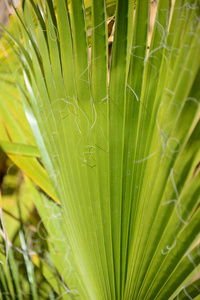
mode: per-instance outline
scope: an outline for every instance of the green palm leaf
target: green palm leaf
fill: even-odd
[[[40,195],[33,185],[29,182],[38,210],[50,236],[53,247],[61,254],[61,260],[56,256],[53,261],[58,272],[62,274],[62,264],[74,274],[65,279],[67,295],[74,296],[72,291],[76,290],[81,299],[174,299],[177,295],[183,298],[185,289],[195,297],[197,293],[196,285],[190,283],[199,267],[199,212],[197,208],[199,200],[199,172],[193,173],[199,161],[200,131],[199,112],[200,46],[199,1],[176,0],[171,8],[171,1],[159,1],[150,48],[147,43],[148,34],[149,2],[137,1],[135,7],[133,1],[116,0],[115,29],[111,57],[111,66],[109,70],[107,15],[109,1],[43,1],[26,0],[15,18],[17,26],[16,33],[5,29],[5,45],[10,46],[19,59],[13,59],[14,64],[22,67],[17,74],[15,87],[12,75],[6,77],[1,90],[17,87],[32,134],[24,129],[22,124],[13,121],[13,115],[4,116],[4,133],[1,138],[3,150],[13,154],[22,143],[21,155],[40,156],[44,169],[40,170],[35,158],[21,157],[21,166],[30,159],[39,172],[32,177],[25,166],[26,174],[54,199],[59,201],[61,206]],[[56,215],[62,213],[62,219],[50,225],[46,220]],[[7,107],[5,92],[1,98],[4,115]],[[62,243],[54,237],[59,233],[66,238]],[[12,65],[3,61],[10,73],[14,72]],[[55,211],[45,209],[45,203],[51,203]],[[70,250],[70,259],[65,258],[66,244]],[[91,56],[89,56],[90,40],[88,31],[91,25]],[[30,144],[27,139],[28,135],[34,138]],[[5,74],[5,68],[1,68],[2,78]],[[53,190],[49,192],[47,180]],[[88,11],[92,16],[88,22]]]

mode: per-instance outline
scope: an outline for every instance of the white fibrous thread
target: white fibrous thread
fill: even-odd
[[[136,164],[141,163],[148,160],[149,159],[155,156],[158,152],[159,151],[156,151],[146,157],[142,159],[138,160],[135,160],[134,163]]]
[[[162,248],[161,252],[163,255],[167,255],[174,247],[175,249],[175,247],[177,243],[176,237],[174,237],[174,244],[170,247],[168,244],[166,247],[167,251],[164,251]]]
[[[145,57],[139,56],[135,54],[134,55],[134,50],[140,48],[144,49],[143,48],[143,47],[138,45],[137,46],[133,46],[130,51],[131,55],[144,61],[145,59]]]
[[[11,244],[11,242],[9,240],[5,226],[3,216],[2,208],[0,205],[0,220],[2,225],[3,231],[0,229],[0,234],[3,238],[5,240],[6,248],[6,262],[8,265],[8,256],[9,248]]]
[[[164,102],[162,102],[159,107],[157,113],[156,123],[159,133],[159,134],[161,137],[162,147],[162,151],[163,153],[161,159],[164,157],[165,153],[166,141],[167,143],[168,136],[166,132],[162,130],[159,124],[159,112],[160,108],[164,105]]]
[[[144,63],[145,65],[147,61],[151,56],[152,58],[152,54],[163,48],[167,48],[167,47],[164,43],[166,36],[165,30],[161,24],[156,20],[155,21],[156,26],[157,24],[158,31],[161,37],[160,47],[159,45],[158,47],[153,49],[153,50],[149,52],[148,56],[145,58]]]
[[[172,168],[170,173],[171,179],[171,181],[175,192],[176,198],[176,211],[179,219],[183,224],[187,224],[186,223],[185,219],[184,221],[181,215],[179,214],[178,209],[181,208],[181,205],[179,200],[180,198],[177,187],[175,182],[174,175],[174,171]]]
[[[144,48],[141,46],[133,46],[131,50],[130,51],[131,56],[133,56],[139,59],[143,60],[144,64],[145,66],[146,64],[146,60],[147,62],[148,57],[145,57],[147,58],[134,54],[134,50],[138,48]],[[158,70],[157,72],[157,67],[151,63],[150,62],[151,67],[153,67],[155,71],[154,79],[155,77],[156,79],[157,74]],[[153,57],[157,59],[157,58],[152,55],[151,54],[152,59]]]
[[[75,98],[70,98],[71,101],[66,100],[68,99],[62,98],[58,99],[51,103],[51,107],[56,103],[60,101],[61,101],[67,104],[69,109],[73,114],[75,123],[77,128],[80,135],[80,137],[76,147],[76,152],[79,158],[86,164],[89,160],[94,152],[94,148],[95,149],[94,145],[88,145],[88,140],[90,137],[90,132],[92,131],[96,124],[97,118],[97,114],[95,106],[95,104],[92,98],[91,97],[91,102],[92,108],[94,112],[94,120],[90,128],[90,122],[87,116],[83,110],[80,106],[77,99],[74,97]],[[87,129],[85,133],[85,136],[84,141],[82,141],[82,131],[80,126],[78,120],[82,116],[84,120],[85,120],[87,125]],[[81,155],[79,149],[81,147],[82,143],[83,142],[83,146],[86,151],[84,151]],[[52,109],[52,111],[56,111],[61,112],[61,110],[57,109]],[[90,156],[86,159],[85,155],[89,155]],[[51,134],[57,134],[59,133],[55,132]]]
[[[103,98],[101,99],[100,103],[105,103],[108,99],[108,94]]]
[[[83,71],[78,77],[78,79],[83,81],[87,83],[91,83],[89,81],[81,78],[89,68],[94,61],[99,59],[100,58],[102,57],[100,56],[99,56],[95,58],[90,61],[89,62],[87,66]]]
[[[188,97],[187,96],[186,101],[190,101],[194,103],[199,107],[200,105],[199,101],[195,98],[193,97]]]
[[[85,138],[83,142],[83,146],[85,150],[81,155],[79,152],[79,147],[81,146],[82,138],[82,133],[79,140],[79,141],[77,145],[76,151],[79,158],[86,164],[91,167],[96,166],[93,164],[89,163],[89,161],[93,156],[93,155],[95,152],[95,146],[92,144],[88,144],[88,140],[89,141],[91,136],[91,132],[97,124],[97,113],[96,109],[95,104],[92,98],[91,99],[92,108],[94,112],[94,120],[90,127],[90,122],[84,111],[81,109],[76,99],[76,104],[78,109],[86,121],[87,125],[87,130],[85,136]],[[103,129],[98,125],[98,127],[102,129],[103,132]],[[91,143],[90,141],[89,143]]]
[[[49,32],[50,39],[53,41],[57,41],[58,39],[58,31],[56,27],[55,26],[51,20],[51,23],[52,29],[55,29],[55,33],[56,37],[54,39],[51,34],[51,29]]]
[[[49,178],[53,181],[54,189],[55,191],[57,189],[58,185],[58,179],[57,179],[60,174],[60,170],[51,170],[53,171],[49,174]]]
[[[197,277],[199,274],[197,269],[197,265],[196,265],[192,256],[191,253],[187,252],[187,256],[190,261],[194,267],[194,269],[196,273]]]
[[[107,20],[106,17],[103,21],[94,27],[93,26],[90,30],[92,31],[96,29],[104,24],[106,24]],[[109,21],[114,20],[116,19],[114,18],[109,18]]]
[[[188,72],[189,72],[191,77],[193,76],[193,70],[191,70],[191,69],[186,67],[182,64],[180,64],[180,67],[184,70]]]
[[[186,288],[184,285],[183,289],[186,296],[191,300],[193,300],[193,298],[187,293]]]
[[[167,141],[166,147],[167,146],[171,153],[178,153],[179,152],[181,148],[181,144],[179,140],[176,138],[170,137]],[[178,147],[178,148],[174,150],[175,149],[171,148],[170,143],[171,142],[175,143]]]
[[[63,293],[63,294],[56,298],[57,299],[59,299],[62,295],[70,293],[68,294],[78,294],[78,291],[76,290],[71,290],[66,286],[65,282],[69,282],[68,281],[69,276],[72,274],[72,266],[71,268],[70,266],[66,268],[63,272],[61,278],[63,286],[66,291],[66,292]],[[66,275],[66,272],[68,276],[66,277],[65,273]]]
[[[171,54],[173,49],[173,52],[177,50],[177,51],[179,50],[178,48],[167,45],[166,40],[166,31],[162,25],[157,21],[159,20],[155,20],[155,25],[156,25],[161,38],[161,40],[158,47],[153,49],[153,50],[149,52],[148,56],[145,58],[144,62],[145,66],[149,58],[152,58],[157,59],[157,57],[155,56],[153,56],[153,54],[160,50],[165,49],[170,54]],[[162,53],[164,59],[166,60],[166,64],[168,65],[168,56],[165,55],[165,52]],[[154,77],[154,78],[157,77],[157,67],[156,67],[151,63],[149,64],[155,69],[156,73]],[[173,70],[170,69],[168,70],[173,73]],[[168,17],[167,19],[166,17],[166,23],[167,21]],[[172,54],[175,55],[175,53]],[[167,67],[169,68],[169,66]]]
[[[175,207],[176,211],[179,221],[183,223],[184,224],[186,224],[186,221],[184,220],[183,219],[180,212],[179,211],[182,207],[181,203],[180,202],[180,198],[178,190],[175,182],[174,175],[174,171],[175,170],[171,169],[170,174],[171,181],[173,186],[176,198],[177,199],[172,199],[167,201],[162,204],[163,206],[166,205],[173,203],[175,204]],[[175,241],[173,245],[174,246],[169,247],[167,244],[166,248],[168,251],[161,250],[162,254],[165,255],[169,253],[169,251],[175,247],[177,242],[176,239],[176,235],[175,237]],[[176,228],[177,229],[179,227],[180,223],[179,223]],[[189,215],[189,212],[188,213]]]
[[[7,168],[7,172],[6,172],[8,176],[9,174],[9,173],[12,167],[16,167],[14,166],[16,165],[12,164]]]
[[[62,221],[63,218],[57,218],[55,214],[55,216],[51,215],[53,216],[46,217],[39,221],[37,225],[37,232],[39,236],[42,240],[52,241],[52,240],[56,241],[63,242],[67,241],[66,236],[65,238],[63,234],[63,237],[58,238],[57,236],[61,234],[59,228],[55,227],[55,222],[52,222],[58,219],[58,220]],[[41,227],[42,223],[46,222],[47,221],[46,227],[50,235],[45,236],[42,232]],[[53,224],[55,230],[56,229],[57,234],[53,235],[52,231],[50,229],[52,224]],[[50,223],[51,221],[52,223]]]
[[[136,93],[131,87],[128,83],[126,85],[131,91],[134,95],[137,101],[139,102],[139,99]]]
[[[169,159],[173,159],[167,154],[166,153],[166,147],[168,148],[172,155],[173,154],[180,152],[182,144],[181,143],[176,137],[169,137],[169,135],[160,127],[159,120],[160,109],[164,106],[165,101],[163,101],[160,105],[158,109],[157,114],[156,122],[159,133],[161,137],[162,147],[163,154],[162,155],[162,160],[164,156],[168,157]],[[174,94],[174,92],[166,88],[165,87],[166,92],[167,92],[172,95]],[[177,104],[175,103],[171,103],[170,106],[174,106],[178,109],[179,108]],[[172,124],[174,123],[172,122],[166,125],[165,126],[165,130]]]
[[[95,106],[93,99],[92,99],[91,103],[92,101],[92,105],[94,112],[94,117],[95,115],[94,120],[94,121],[90,129],[90,131],[93,129],[96,123],[97,118],[97,114]]]
[[[199,44],[200,42],[200,38],[198,34],[194,32],[190,32],[190,35],[195,36],[198,40]],[[200,18],[197,20],[200,21]]]

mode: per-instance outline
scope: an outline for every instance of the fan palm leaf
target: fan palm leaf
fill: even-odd
[[[200,46],[199,1],[176,0],[173,8],[170,1],[159,1],[150,47],[148,43],[149,2],[137,1],[134,11],[134,1],[116,0],[115,28],[110,71],[108,67],[108,38],[106,2],[102,0],[85,3],[91,12],[91,59],[88,55],[89,40],[87,32],[89,27],[83,0],[64,1],[38,1],[28,0],[23,2],[22,10],[17,10],[15,34],[5,29],[4,36],[19,60],[21,71],[16,74],[16,83],[34,139],[30,148],[24,136],[22,124],[17,125],[7,116],[4,122],[17,131],[18,141],[11,136],[10,141],[23,144],[21,155],[40,156],[44,169],[35,158],[21,158],[24,162],[31,159],[35,167],[41,167],[53,190],[49,193],[46,182],[40,185],[49,196],[59,201],[61,206],[46,198],[55,208],[62,211],[62,220],[57,221],[60,229],[46,226],[56,248],[60,246],[54,235],[60,231],[65,237],[61,261],[55,262],[56,267],[62,274],[62,259],[65,273],[71,268],[73,281],[70,285],[70,275],[65,282],[70,296],[80,295],[80,299],[173,299],[178,295],[184,298],[185,285],[189,284],[187,293],[197,294],[196,285],[190,282],[199,268],[199,226],[200,210],[196,209],[199,199],[199,173],[192,174],[199,161],[200,131],[199,110]],[[45,214],[54,216],[52,211],[44,211],[44,199],[30,182],[38,209],[45,224]],[[9,140],[4,132],[2,147],[9,148]],[[66,245],[70,250],[70,261],[65,257]],[[28,176],[39,184],[39,175]],[[7,105],[2,99],[2,108]]]

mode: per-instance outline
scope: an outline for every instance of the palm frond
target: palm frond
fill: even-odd
[[[26,133],[6,110],[6,102],[1,94],[5,128],[2,145],[9,154],[9,143],[23,144],[21,155],[40,155],[44,170],[35,158],[20,157],[20,167],[54,199],[58,200],[61,206],[40,195],[33,185],[29,182],[39,212],[49,235],[53,232],[52,245],[61,255],[61,260],[57,256],[53,261],[58,272],[62,274],[62,262],[70,272],[65,282],[68,292],[76,290],[81,299],[173,299],[180,296],[184,299],[184,286],[188,285],[189,293],[196,295],[195,285],[191,283],[195,270],[199,270],[199,209],[196,209],[199,201],[199,172],[193,173],[199,161],[200,132],[199,111],[200,46],[199,1],[176,0],[173,7],[170,1],[159,1],[150,46],[148,50],[149,3],[120,0],[116,1],[115,26],[111,57],[111,66],[109,70],[107,1],[53,1],[26,0],[15,18],[18,34],[4,29],[7,42],[17,56],[21,69],[16,75],[16,83],[27,119],[32,132]],[[39,172],[31,176],[32,171],[23,165],[29,161]],[[55,219],[51,225],[45,219],[62,214],[61,220]],[[13,86],[13,80],[7,75],[4,86]],[[66,238],[63,242],[55,239],[56,232]],[[52,204],[54,211],[45,208],[44,203]],[[35,140],[29,145],[27,139],[29,134]],[[70,250],[70,259],[66,258],[66,245]],[[88,7],[91,13],[90,24],[88,20]],[[91,59],[88,49],[91,43]],[[91,41],[88,36],[91,29]]]

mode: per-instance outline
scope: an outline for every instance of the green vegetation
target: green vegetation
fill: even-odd
[[[148,42],[149,12],[150,1],[58,0],[25,0],[12,18],[9,27],[5,28],[0,47],[0,147],[9,159],[6,163],[7,174],[3,178],[0,212],[1,225],[0,234],[0,299],[53,299],[118,300],[198,299],[200,291],[200,246],[199,242],[200,212],[198,208],[200,189],[200,174],[198,166],[200,158],[200,88],[200,0],[176,0],[173,7],[169,1],[159,1],[150,46]],[[110,64],[110,37],[114,31]]]

